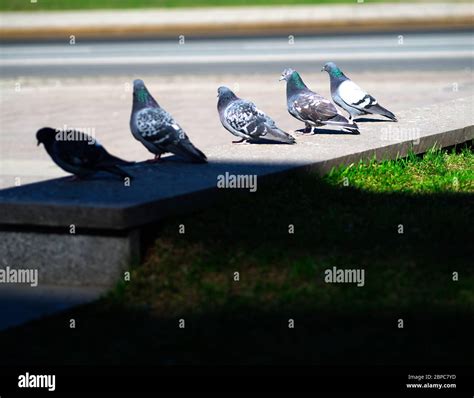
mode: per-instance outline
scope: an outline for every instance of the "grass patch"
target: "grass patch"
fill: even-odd
[[[358,188],[373,192],[433,193],[444,192],[474,192],[474,154],[468,149],[464,149],[459,153],[442,151],[433,149],[421,157],[412,153],[406,158],[379,163],[374,159],[368,163],[361,161],[357,164],[332,170],[325,180],[332,184],[348,184]]]
[[[132,268],[131,283],[121,283],[105,298],[98,303],[0,334],[3,356],[21,364],[48,361],[62,364],[109,363],[198,364],[209,363],[258,364],[281,363],[344,364],[466,364],[472,362],[473,350],[470,340],[473,331],[474,275],[472,264],[474,154],[467,149],[459,153],[432,150],[422,158],[414,155],[395,161],[362,163],[335,170],[323,178],[310,174],[270,179],[260,184],[257,193],[224,191],[211,209],[180,219],[172,219],[153,231],[158,237],[148,251],[142,266]],[[334,266],[341,268],[361,268],[365,270],[365,286],[324,283],[324,270]],[[84,326],[70,334],[64,334],[64,326],[72,315]],[[399,317],[404,319],[408,329],[401,331],[395,326]],[[186,333],[177,327],[180,317],[187,321]],[[20,342],[27,337],[35,347],[34,352]],[[288,318],[294,319],[297,326],[292,332],[287,328]],[[178,234],[179,224],[186,224],[186,234]],[[453,272],[459,272],[459,281],[453,282]],[[289,224],[294,225],[294,234],[287,233]],[[344,176],[349,179],[349,186],[343,186]],[[398,234],[400,224],[405,232]],[[236,271],[241,279],[234,281]]]
[[[28,11],[51,10],[65,10],[98,9],[116,9],[139,8],[165,8],[188,7],[233,6],[250,6],[283,5],[297,5],[351,3],[355,2],[351,0],[73,0],[37,0],[36,4],[28,0],[5,0],[0,3],[0,10],[5,11]],[[379,2],[387,0],[370,0],[370,2]]]

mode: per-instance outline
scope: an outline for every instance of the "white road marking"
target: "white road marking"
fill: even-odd
[[[473,52],[469,50],[459,50],[457,51],[437,51],[415,52],[382,52],[378,53],[368,52],[364,52],[355,54],[327,53],[314,54],[302,53],[274,54],[266,54],[246,56],[244,55],[228,55],[194,56],[187,54],[184,56],[152,56],[144,58],[126,57],[122,56],[114,57],[81,58],[75,57],[43,58],[1,59],[0,66],[54,66],[60,65],[64,66],[75,65],[134,65],[155,64],[159,65],[168,64],[204,64],[211,63],[215,64],[232,63],[261,63],[291,61],[298,58],[298,61],[323,61],[330,59],[335,61],[348,60],[420,59],[443,58],[447,59],[472,57]]]

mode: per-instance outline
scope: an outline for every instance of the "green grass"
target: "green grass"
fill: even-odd
[[[379,163],[374,159],[368,163],[364,161],[334,170],[324,179],[332,184],[348,184],[355,187],[373,192],[435,193],[440,192],[474,192],[474,157],[471,151],[465,149],[460,154],[443,152],[438,150],[431,150],[422,157],[418,157],[412,153],[406,158]]]
[[[30,0],[5,0],[0,3],[0,10],[7,11],[24,11],[47,10],[91,9],[116,9],[131,8],[190,7],[223,6],[251,6],[274,5],[313,4],[356,3],[352,0],[94,0],[37,0],[37,3],[32,4]],[[366,3],[385,1],[386,0],[365,0]]]
[[[0,334],[2,362],[67,364],[110,363],[163,364],[244,363],[381,364],[472,364],[473,347],[470,343],[474,326],[474,270],[472,266],[472,246],[474,205],[474,153],[466,149],[459,153],[432,150],[422,158],[414,155],[395,161],[362,163],[335,170],[323,178],[313,174],[297,174],[259,182],[257,193],[222,191],[213,207],[194,215],[172,219],[145,232],[146,236],[156,235],[142,264],[132,268],[131,282],[122,282],[100,302]],[[366,286],[324,283],[324,270],[334,266],[341,268],[364,268]],[[64,332],[70,317],[77,319],[78,330]],[[408,327],[402,331],[396,328],[396,320],[403,317]],[[179,318],[187,319],[187,331],[177,329]],[[295,319],[296,329],[290,332],[287,326],[288,318]],[[186,224],[186,234],[178,234],[179,224]],[[288,224],[294,224],[295,234],[288,234]],[[459,282],[452,281],[453,272],[459,272]],[[240,272],[240,282],[234,282],[235,271]],[[398,233],[400,223],[404,229],[403,235]],[[344,177],[348,178],[349,186],[344,186]],[[433,349],[440,340],[443,344]]]

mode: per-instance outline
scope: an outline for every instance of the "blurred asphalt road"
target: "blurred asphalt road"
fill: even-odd
[[[430,33],[338,35],[305,37],[296,35],[293,42],[288,37],[274,38],[249,38],[213,40],[187,40],[181,45],[178,40],[120,41],[103,42],[78,40],[73,46],[68,43],[6,44],[0,45],[0,65],[2,78],[21,76],[88,76],[122,74],[145,74],[149,75],[176,74],[255,73],[262,73],[278,70],[290,65],[303,71],[313,71],[329,60],[343,63],[345,68],[353,71],[380,70],[390,71],[405,70],[448,70],[473,67],[474,39],[472,32],[434,32]]]

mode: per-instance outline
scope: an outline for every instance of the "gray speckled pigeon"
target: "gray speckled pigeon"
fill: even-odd
[[[306,133],[312,132],[313,128],[328,125],[340,126],[345,130],[357,134],[359,133],[357,125],[355,123],[348,120],[342,115],[338,113],[337,109],[331,101],[316,93],[308,89],[298,73],[290,68],[286,68],[282,74],[280,80],[286,80],[287,84],[286,90],[287,96],[287,108],[289,113],[298,120],[305,122],[305,129],[297,130]]]
[[[322,71],[327,71],[330,77],[331,96],[336,104],[348,112],[351,120],[356,116],[370,114],[378,114],[397,122],[396,116],[391,112],[380,105],[378,103],[376,99],[362,89],[345,75],[334,62],[329,62],[324,65]]]
[[[84,178],[92,175],[100,171],[104,171],[118,175],[123,178],[127,177],[132,179],[132,177],[118,166],[125,166],[134,164],[134,162],[127,162],[108,153],[95,139],[84,133],[73,130],[61,131],[48,127],[38,130],[36,136],[38,144],[42,143],[48,153],[56,164],[64,170],[71,173],[80,178]]]
[[[133,105],[130,122],[130,126],[133,136],[143,144],[151,153],[155,154],[155,158],[151,162],[159,161],[162,154],[168,152],[173,153],[193,163],[206,163],[207,159],[203,152],[202,152],[193,145],[183,130],[174,120],[171,115],[162,108],[151,95],[142,80],[134,80]]]
[[[272,119],[256,107],[254,103],[237,97],[228,87],[218,87],[218,103],[217,107],[221,123],[226,129],[234,135],[241,138],[241,140],[232,142],[236,143],[244,141],[250,142],[265,141],[291,144],[295,143],[295,138],[278,128]]]

